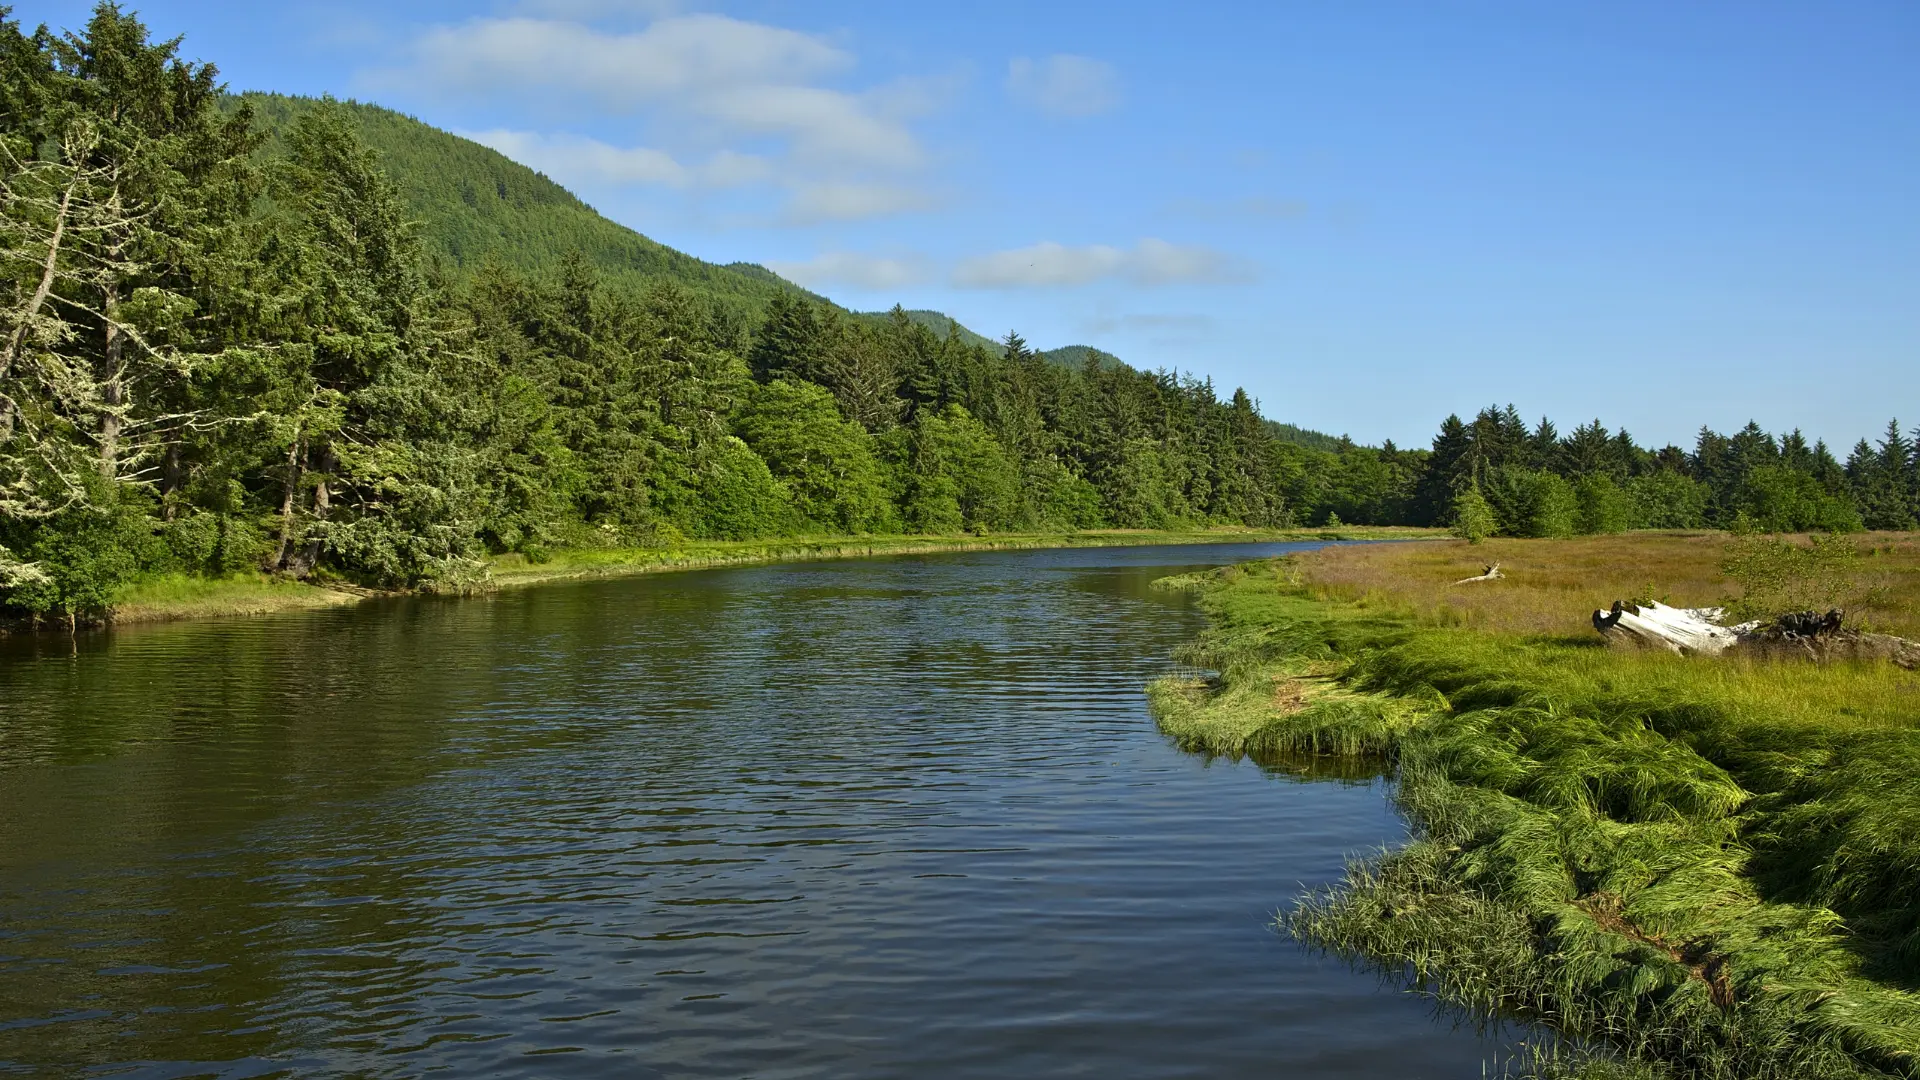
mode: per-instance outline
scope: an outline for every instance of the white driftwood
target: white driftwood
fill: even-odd
[[[1487,565],[1485,573],[1479,576],[1462,579],[1451,584],[1460,585],[1476,582],[1502,579],[1505,575],[1501,571],[1499,563]]]
[[[1680,609],[1658,603],[1628,604],[1616,602],[1610,610],[1596,610],[1593,614],[1594,627],[1614,642],[1660,648],[1684,655],[1718,655],[1739,642],[1743,636],[1736,629],[1723,626],[1716,621],[1725,615],[1720,608]]]

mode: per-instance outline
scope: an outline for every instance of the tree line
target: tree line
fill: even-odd
[[[26,31],[0,11],[0,608],[37,614],[99,612],[128,581],[153,573],[225,574],[257,570],[391,587],[461,588],[484,577],[488,556],[516,551],[537,562],[556,549],[825,534],[1352,523],[1454,524],[1465,507],[1495,531],[1534,536],[1641,526],[1911,527],[1920,499],[1912,444],[1894,427],[1878,449],[1863,443],[1844,466],[1797,436],[1703,433],[1695,451],[1647,451],[1593,423],[1561,438],[1547,421],[1529,429],[1509,407],[1446,422],[1430,451],[1323,442],[1264,419],[1243,389],[1221,395],[1209,380],[1088,360],[1077,368],[1047,362],[1014,333],[989,348],[951,323],[942,332],[897,308],[885,318],[855,317],[801,293],[777,291],[750,313],[667,277],[610,282],[578,253],[538,272],[493,259],[459,274],[428,258],[396,187],[341,105],[321,103],[269,134],[245,100],[225,97],[213,67],[181,60],[178,40],[154,41],[138,19],[104,3],[78,32]]]
[[[1776,437],[1752,422],[1729,436],[1703,426],[1691,451],[1671,444],[1656,450],[1641,447],[1627,431],[1610,431],[1597,419],[1562,434],[1549,418],[1529,426],[1511,405],[1484,408],[1469,422],[1449,415],[1427,450],[1343,446],[1308,463],[1309,491],[1298,503],[1350,523],[1446,525],[1474,535],[1546,537],[1652,528],[1754,530],[1768,532],[1895,530],[1920,528],[1920,430],[1906,433],[1892,420],[1877,443],[1861,439],[1842,464],[1822,441],[1810,442],[1797,430]]]

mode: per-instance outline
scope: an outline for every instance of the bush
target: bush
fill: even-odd
[[[1492,510],[1483,496],[1475,489],[1469,489],[1456,496],[1452,508],[1452,535],[1475,544],[1496,532],[1497,524]]]
[[[78,508],[35,523],[24,531],[29,537],[6,580],[0,582],[0,603],[40,617],[55,615],[72,620],[103,615],[110,611],[116,593],[143,570],[166,557],[165,549],[157,543],[143,509],[126,500],[101,507]],[[28,572],[17,569],[24,564],[33,567]]]
[[[1502,534],[1519,537],[1564,537],[1575,534],[1578,505],[1573,489],[1562,477],[1550,472],[1519,469],[1501,469],[1486,494]]]
[[[1741,595],[1730,600],[1727,606],[1740,619],[1770,618],[1788,612],[1834,607],[1846,602],[1860,590],[1855,573],[1859,554],[1852,544],[1836,535],[1814,536],[1806,547],[1777,536],[1750,534],[1736,536],[1728,546],[1720,569],[1741,588]]]
[[[1588,475],[1580,478],[1573,486],[1576,503],[1576,529],[1581,534],[1615,534],[1623,532],[1629,527],[1631,511],[1626,495],[1611,478],[1603,475]]]
[[[1629,527],[1649,529],[1694,529],[1706,527],[1708,494],[1706,486],[1670,468],[1633,478],[1627,484],[1625,493],[1629,509]]]

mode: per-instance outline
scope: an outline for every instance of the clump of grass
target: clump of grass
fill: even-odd
[[[137,622],[189,618],[266,614],[281,611],[316,609],[353,603],[360,599],[359,595],[263,574],[238,574],[215,578],[176,574],[147,576],[125,587],[117,594],[113,607],[113,622]]]
[[[1691,1077],[1909,1077],[1920,1065],[1920,890],[1920,732],[1914,728],[1915,676],[1881,665],[1716,664],[1595,649],[1570,639],[1442,625],[1404,595],[1372,590],[1335,604],[1306,561],[1249,566],[1202,582],[1202,603],[1216,624],[1186,655],[1219,676],[1155,689],[1161,725],[1182,744],[1219,753],[1274,749],[1382,758],[1397,768],[1399,799],[1418,835],[1407,849],[1353,866],[1340,887],[1306,898],[1284,923],[1306,941],[1400,972],[1444,1000],[1484,1014],[1526,1017],[1613,1051],[1578,1066],[1592,1075],[1670,1068]],[[1305,680],[1314,690],[1295,701],[1278,693]]]

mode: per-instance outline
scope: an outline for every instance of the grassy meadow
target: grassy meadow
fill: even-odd
[[[1258,756],[1313,772],[1365,760],[1391,772],[1416,836],[1403,850],[1355,863],[1341,886],[1303,898],[1283,922],[1304,941],[1396,974],[1466,1011],[1539,1021],[1599,1055],[1556,1060],[1543,1075],[1818,1079],[1916,1076],[1920,1058],[1920,675],[1889,665],[1732,661],[1607,648],[1587,618],[1614,598],[1654,595],[1685,605],[1739,598],[1719,572],[1725,535],[1633,534],[1601,538],[1334,548],[1166,582],[1199,590],[1215,626],[1185,657],[1219,676],[1162,680],[1151,694],[1163,730],[1194,751]],[[1912,633],[1920,548],[1911,535],[1867,535],[1854,568],[1871,626]],[[1491,562],[1501,562],[1507,579],[1453,586]]]

